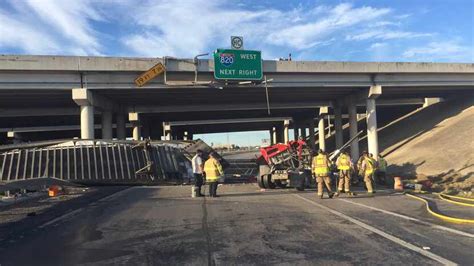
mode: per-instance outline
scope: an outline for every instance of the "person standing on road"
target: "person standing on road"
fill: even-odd
[[[202,150],[197,150],[197,151],[196,155],[192,158],[192,165],[193,173],[195,181],[196,193],[197,196],[200,197],[204,196],[201,192],[201,188],[203,184],[203,171],[204,165],[202,157],[203,153]]]
[[[313,173],[316,178],[318,188],[317,193],[318,197],[323,198],[323,185],[325,186],[328,192],[329,198],[333,198],[334,194],[331,189],[331,181],[329,176],[331,163],[327,156],[327,155],[321,148],[318,152],[318,155],[313,158],[312,167]]]
[[[337,169],[339,170],[339,179],[338,190],[337,195],[343,191],[349,195],[353,195],[352,194],[350,190],[351,180],[351,169],[353,168],[351,159],[347,152],[345,151],[344,150],[338,158],[336,162]]]
[[[363,159],[361,167],[362,172],[364,176],[364,181],[366,185],[369,195],[371,195],[374,193],[373,186],[372,181],[373,183],[373,177],[376,167],[376,161],[367,154],[363,155]]]
[[[206,181],[209,185],[209,191],[210,197],[217,197],[217,194],[218,180],[224,173],[221,165],[217,158],[217,154],[213,151],[210,155],[209,159],[205,162],[204,167],[204,172],[206,177]]]

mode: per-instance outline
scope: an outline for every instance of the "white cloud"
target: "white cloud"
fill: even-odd
[[[267,43],[278,45],[286,45],[298,49],[304,49],[312,47],[316,45],[330,34],[343,29],[356,25],[365,21],[369,21],[390,12],[390,9],[378,9],[370,7],[353,8],[350,4],[340,4],[329,10],[327,14],[322,19],[284,28],[281,31],[277,30],[269,35],[266,39]]]
[[[434,35],[430,33],[421,33],[405,31],[396,31],[384,30],[380,29],[382,30],[373,30],[364,32],[359,34],[351,35],[346,36],[346,40],[353,40],[358,41],[372,39],[388,40],[393,39],[404,39],[408,38],[427,37]]]
[[[14,19],[10,17],[4,13],[0,11],[0,25],[3,25],[0,28],[0,47],[9,47],[11,48],[20,47],[24,50],[30,53],[41,54],[50,51],[58,52],[59,48],[58,44],[53,41],[49,35],[44,34],[28,24]]]
[[[38,54],[53,54],[98,55],[102,54],[100,51],[101,47],[99,39],[99,33],[94,30],[91,21],[103,20],[92,1],[87,0],[79,1],[39,0],[28,0],[26,1],[11,1],[7,2],[11,5],[11,10],[7,10],[7,5],[0,7],[0,47],[21,50],[27,53]]]
[[[369,50],[374,49],[380,48],[382,47],[386,47],[387,45],[387,43],[380,43],[376,42],[378,43],[373,43],[369,48]]]
[[[429,42],[426,46],[420,47],[413,47],[408,49],[403,53],[403,57],[411,60],[422,61],[440,61],[438,60],[447,61],[466,61],[474,62],[474,51],[473,47],[460,45],[459,41],[455,40],[456,41],[451,41]]]
[[[187,1],[179,0],[172,3],[161,1],[148,2],[130,14],[136,24],[143,27],[141,32],[122,37],[123,43],[138,54],[160,56],[166,55],[185,56],[189,57],[213,47],[223,46],[228,47],[228,40],[230,35],[242,35],[245,39],[245,43],[249,44],[255,49],[267,50],[271,49],[276,50],[280,47],[293,50],[302,50],[327,44],[333,38],[335,33],[365,22],[370,21],[389,13],[391,9],[366,7],[355,8],[349,4],[341,4],[332,7],[326,6],[317,6],[307,9],[300,7],[294,9],[283,11],[275,9],[257,9],[229,8],[228,3],[223,1],[215,0],[206,1],[202,0],[194,1]]]
[[[192,56],[202,52],[206,52],[212,42],[227,47],[229,42],[230,35],[244,35],[246,43],[253,41],[266,31],[267,20],[275,20],[283,15],[278,11],[274,10],[249,11],[242,9],[233,9],[222,7],[222,2],[213,0],[208,1],[199,0],[197,1],[176,1],[170,2],[158,1],[142,5],[134,13],[130,14],[135,24],[142,27],[141,31],[122,38],[123,42],[137,53],[142,54],[154,54],[154,56],[172,55],[177,56]]]
[[[42,21],[50,25],[53,29],[71,42],[76,44],[85,51],[92,54],[99,54],[100,45],[95,33],[89,21],[92,20],[102,20],[102,18],[98,12],[92,6],[91,1],[73,1],[51,0],[27,0],[26,2],[30,9],[37,14]]]

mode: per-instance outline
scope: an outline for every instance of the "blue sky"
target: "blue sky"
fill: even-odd
[[[474,0],[406,0],[322,1],[314,0],[292,1],[269,1],[180,0],[172,1],[148,0],[144,1],[128,0],[113,1],[109,0],[0,0],[0,53],[7,54],[92,55],[107,56],[135,56],[158,57],[163,56],[192,57],[197,54],[229,46],[231,35],[243,35],[245,48],[261,50],[265,59],[275,59],[292,54],[293,60],[400,61],[456,62],[474,62]],[[260,133],[253,139],[257,142],[268,134]],[[247,137],[236,136],[236,142],[246,141]],[[226,140],[225,134],[218,137]]]

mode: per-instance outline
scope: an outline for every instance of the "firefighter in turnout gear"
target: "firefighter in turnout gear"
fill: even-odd
[[[376,165],[377,163],[374,158],[373,158],[366,153],[363,154],[363,159],[361,167],[362,172],[364,177],[364,181],[368,192],[370,196],[374,193],[373,184],[374,178],[374,174],[376,170]]]
[[[327,188],[329,198],[332,198],[334,194],[331,189],[330,170],[331,163],[327,155],[323,150],[319,150],[318,155],[313,157],[312,168],[313,173],[316,178],[318,188],[317,193],[318,197],[323,198],[323,186]]]
[[[217,197],[217,195],[218,179],[224,174],[223,169],[220,163],[217,158],[217,154],[213,151],[210,155],[209,159],[205,161],[204,168],[204,172],[206,177],[206,181],[209,185],[209,191],[210,197]]]
[[[341,193],[344,189],[344,192],[350,194],[348,195],[352,195],[352,194],[350,190],[351,180],[351,171],[353,167],[352,162],[350,157],[346,151],[344,151],[338,158],[336,162],[336,165],[339,172],[339,176],[338,193]]]

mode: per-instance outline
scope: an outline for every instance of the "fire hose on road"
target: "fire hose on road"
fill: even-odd
[[[445,221],[453,223],[465,223],[474,224],[474,219],[467,219],[454,217],[445,215],[434,211],[430,206],[430,202],[426,198],[415,195],[410,193],[406,193],[407,196],[423,202],[424,202],[426,206],[426,210],[432,215]],[[460,200],[469,201],[474,201],[474,199],[465,198],[461,197],[451,196],[444,194],[439,194],[439,197],[443,200],[453,203],[454,200],[447,200],[444,198],[452,198]],[[465,206],[471,206],[472,208],[472,204],[456,201],[455,205],[456,204],[461,204]]]

